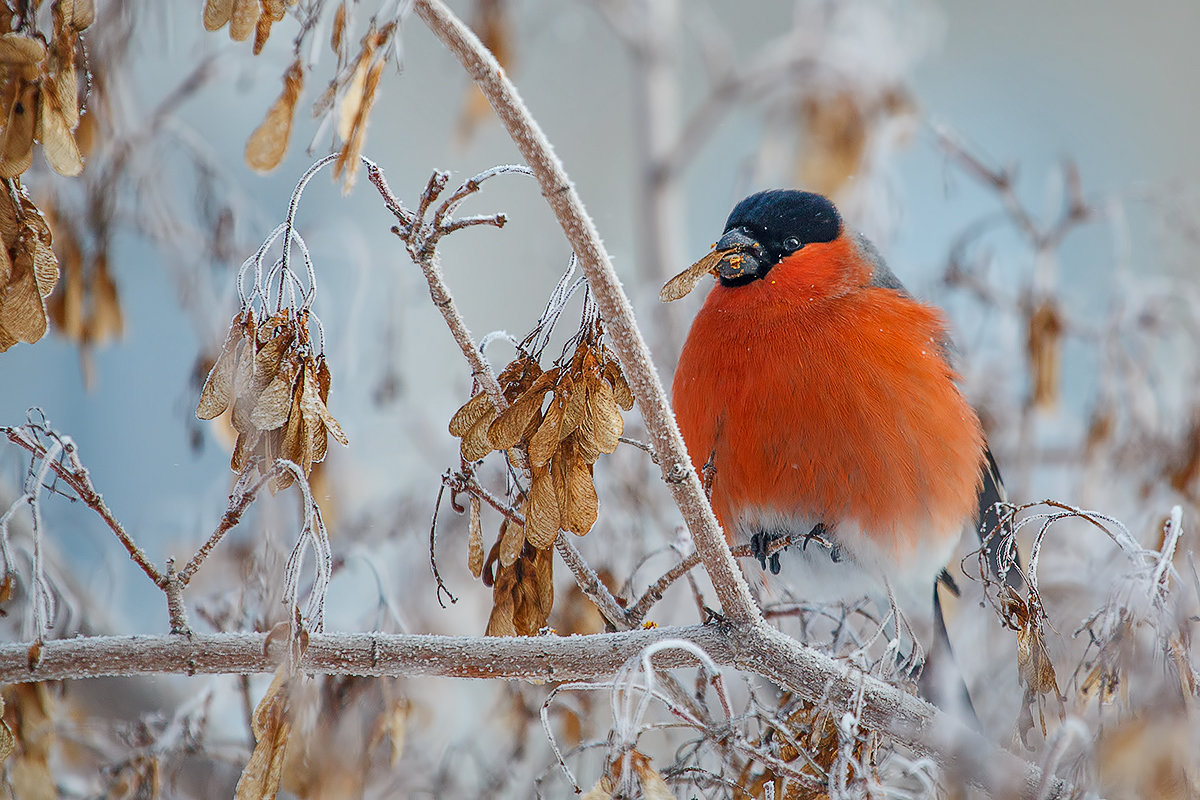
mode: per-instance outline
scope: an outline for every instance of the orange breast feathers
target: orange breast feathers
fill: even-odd
[[[898,292],[864,285],[866,280],[843,269],[821,274],[832,261],[820,258],[819,245],[811,245],[779,263],[762,279],[738,288],[715,285],[694,322],[682,352],[673,384],[674,407],[689,453],[698,470],[711,458],[714,468],[712,504],[731,542],[742,513],[777,513],[816,518],[830,525],[853,521],[882,546],[901,551],[919,537],[949,535],[974,515],[985,445],[978,418],[956,386],[957,375],[944,355],[945,325],[939,312]],[[839,261],[848,257],[847,242],[832,242]]]

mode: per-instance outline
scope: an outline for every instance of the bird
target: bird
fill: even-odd
[[[685,339],[674,375],[671,401],[692,464],[705,477],[712,507],[731,545],[749,543],[764,571],[783,576],[796,595],[815,602],[844,603],[864,596],[899,610],[911,635],[908,653],[915,665],[946,636],[936,586],[964,531],[978,526],[1005,494],[977,414],[961,390],[946,318],[937,307],[920,301],[907,290],[867,238],[849,229],[832,201],[821,195],[792,188],[755,192],[735,205],[712,252],[662,290],[664,300],[681,296],[710,271],[716,278]],[[794,544],[779,552],[771,544],[787,536]],[[805,546],[815,538],[829,546]]]

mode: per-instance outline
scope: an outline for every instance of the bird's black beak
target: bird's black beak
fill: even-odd
[[[738,285],[750,282],[761,276],[769,267],[765,248],[742,228],[728,230],[717,243],[714,249],[718,252],[726,251],[717,266],[717,271],[722,283],[726,285]]]

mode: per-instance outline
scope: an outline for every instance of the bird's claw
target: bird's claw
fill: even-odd
[[[781,572],[780,551],[771,552],[771,545],[787,534],[771,533],[760,531],[753,534],[750,541],[752,556],[757,559],[764,570],[769,569],[772,574],[777,575]]]

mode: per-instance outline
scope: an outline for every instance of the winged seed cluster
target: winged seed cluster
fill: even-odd
[[[0,180],[0,234],[4,244],[0,257],[0,353],[20,342],[37,342],[47,331],[46,300],[58,282],[58,263],[51,247],[51,232],[45,220],[21,187],[20,176],[32,165],[34,142],[41,142],[46,159],[55,171],[67,177],[80,174],[92,127],[81,114],[81,97],[86,94],[86,67],[77,70],[77,62],[84,64],[80,32],[90,26],[95,16],[92,0],[59,0],[51,6],[52,29],[49,37],[37,30],[34,10],[19,15],[7,4],[0,4]]]
[[[254,456],[259,456],[259,470],[265,474],[277,457],[299,464],[307,477],[315,464],[325,459],[329,434],[345,446],[349,440],[326,406],[332,379],[323,353],[314,355],[308,327],[308,311],[285,308],[258,323],[252,308],[235,315],[222,350],[205,382],[196,413],[200,419],[213,419],[231,407],[231,422],[238,435],[230,467],[240,473]],[[289,486],[294,477],[288,472],[272,478],[271,487],[274,492]]]
[[[597,323],[584,332],[569,362],[543,371],[536,358],[524,351],[503,370],[498,380],[508,407],[500,412],[486,392],[480,391],[456,412],[448,425],[451,434],[461,438],[461,455],[466,462],[478,461],[496,449],[506,451],[511,465],[528,470],[530,488],[520,497],[520,520],[506,517],[485,561],[478,499],[472,499],[468,562],[473,574],[493,586],[494,606],[487,630],[488,635],[533,635],[544,626],[553,602],[551,549],[560,529],[584,536],[597,520],[598,502],[592,469],[600,455],[614,452],[624,428],[620,409],[632,409],[633,396],[613,354],[600,343],[601,331]]]
[[[45,334],[47,327],[47,313],[45,299],[56,285],[59,275],[58,262],[51,247],[51,231],[37,207],[26,197],[14,178],[15,192],[6,192],[0,187],[0,277],[0,353],[20,341],[36,342]]]

